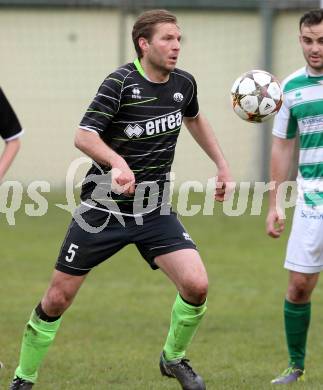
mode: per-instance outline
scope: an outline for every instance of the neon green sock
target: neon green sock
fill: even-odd
[[[15,375],[21,378],[34,383],[36,381],[38,373],[37,372],[40,365],[49,347],[54,339],[61,322],[61,318],[53,322],[46,322],[41,320],[33,310],[29,321],[26,326],[23,337],[20,355],[19,365],[15,371]]]
[[[184,358],[186,350],[198,328],[199,325],[206,311],[206,302],[200,306],[192,306],[184,301],[178,293],[173,306],[171,317],[171,324],[164,348],[164,354],[167,361]]]
[[[311,308],[311,303],[299,304],[295,304],[285,300],[284,308],[285,328],[287,342],[289,354],[289,363],[291,366],[295,366],[301,369],[304,369],[304,365],[306,350],[306,344],[307,336],[310,322]]]

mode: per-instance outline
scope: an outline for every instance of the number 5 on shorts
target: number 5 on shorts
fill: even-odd
[[[72,262],[74,258],[76,253],[76,249],[80,248],[79,247],[78,245],[72,243],[69,248],[68,250],[68,254],[71,256],[65,256],[65,260],[68,262]]]

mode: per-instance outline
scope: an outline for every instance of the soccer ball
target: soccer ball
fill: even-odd
[[[282,104],[282,90],[279,82],[276,77],[268,72],[261,70],[252,70],[240,76],[234,83],[231,90],[232,105],[235,113],[241,118],[249,122],[260,123],[267,120],[276,114],[279,110]]]

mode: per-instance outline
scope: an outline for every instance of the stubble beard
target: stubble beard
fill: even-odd
[[[319,65],[313,64],[311,62],[310,55],[309,55],[305,57],[306,59],[306,63],[307,61],[308,66],[316,72],[319,73],[323,73],[323,61],[322,59]]]
[[[158,70],[164,77],[169,76],[169,75],[173,69],[170,69],[164,66],[157,64],[155,66],[157,71]]]
[[[163,76],[167,77],[173,71],[175,67],[172,67],[171,69],[164,66],[156,61],[157,62],[150,60],[151,66],[155,68],[155,70],[162,74]]]
[[[312,66],[313,69],[318,72],[322,74],[323,72],[323,63],[320,64],[322,65],[316,66]]]

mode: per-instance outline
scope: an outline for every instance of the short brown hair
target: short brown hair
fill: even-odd
[[[299,22],[299,28],[301,29],[303,24],[308,27],[320,24],[323,20],[323,9],[315,9],[307,12],[302,16]]]
[[[154,28],[156,24],[161,23],[170,23],[177,24],[177,19],[175,15],[166,10],[160,9],[155,10],[150,10],[143,13],[138,17],[133,27],[132,34],[132,38],[136,52],[139,58],[141,58],[142,54],[141,50],[139,46],[139,38],[142,37],[149,41],[152,37],[154,32]]]

